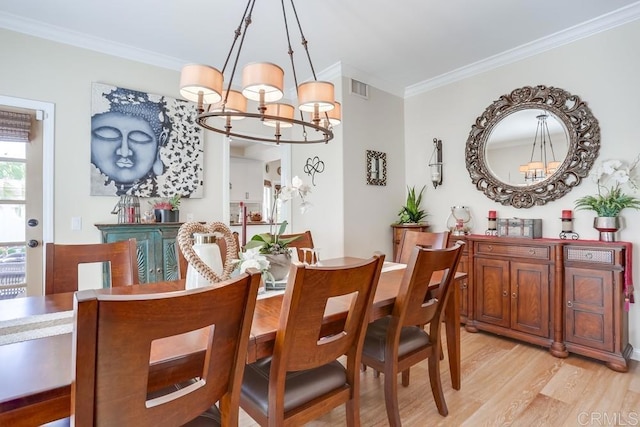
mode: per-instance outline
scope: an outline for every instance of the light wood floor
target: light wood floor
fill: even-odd
[[[462,386],[460,391],[452,390],[446,357],[441,364],[444,392],[450,415],[440,417],[433,401],[425,362],[411,369],[411,385],[406,388],[398,385],[400,414],[404,426],[526,426],[640,426],[640,362],[631,360],[629,373],[617,373],[607,368],[602,362],[573,355],[565,359],[555,358],[545,349],[486,333],[467,333],[463,328],[461,333],[462,363]],[[384,377],[374,378],[372,370],[368,369],[361,375],[361,423],[363,427],[388,425],[385,410],[383,390]],[[308,425],[318,427],[346,425],[343,406]],[[257,426],[247,414],[241,411],[240,427]]]

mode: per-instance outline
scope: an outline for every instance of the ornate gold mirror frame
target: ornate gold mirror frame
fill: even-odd
[[[504,205],[510,205],[517,208],[527,208],[537,205],[543,205],[548,202],[562,197],[587,176],[599,152],[600,144],[600,130],[598,122],[585,102],[563,89],[540,85],[533,87],[527,86],[517,89],[493,102],[476,121],[472,126],[466,145],[466,166],[474,185],[489,198]],[[486,147],[490,136],[495,128],[506,116],[525,109],[544,110],[551,113],[561,121],[566,129],[569,140],[567,154],[558,169],[544,180],[527,185],[512,185],[502,181],[494,175],[488,164],[486,156]]]

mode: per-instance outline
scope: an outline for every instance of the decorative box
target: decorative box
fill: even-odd
[[[500,218],[498,221],[498,236],[505,237],[537,238],[542,238],[542,219],[505,218]]]

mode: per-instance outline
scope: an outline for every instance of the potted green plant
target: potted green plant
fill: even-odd
[[[174,196],[167,198],[156,199],[149,202],[153,206],[156,222],[179,222],[179,210],[181,198],[181,194],[175,194]]]
[[[422,196],[426,186],[423,186],[419,193],[416,195],[415,187],[407,187],[407,198],[405,204],[398,213],[399,217],[397,224],[419,224],[427,215],[426,211],[421,208]]]
[[[628,167],[621,160],[610,160],[602,162],[591,174],[597,184],[597,195],[587,195],[576,200],[575,205],[578,210],[593,210],[597,215],[594,219],[594,226],[600,233],[600,240],[609,241],[615,240],[615,233],[620,227],[619,215],[622,210],[627,208],[634,209],[640,209],[640,200],[636,196],[625,194],[622,189],[623,183],[635,190],[639,187],[634,174],[640,158],[636,158]]]

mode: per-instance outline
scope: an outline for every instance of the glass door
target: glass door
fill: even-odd
[[[0,300],[42,293],[42,243],[43,239],[41,222],[43,201],[42,170],[43,152],[42,148],[43,142],[41,121],[36,119],[37,111],[14,108],[0,105],[0,110],[28,114],[31,118],[31,126],[28,142],[14,141],[0,137]]]

